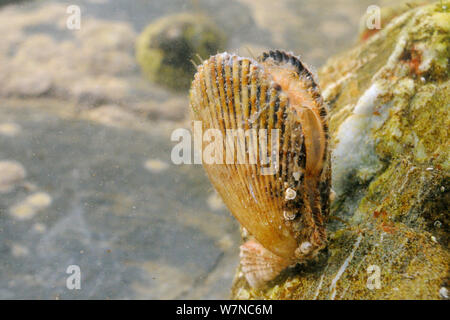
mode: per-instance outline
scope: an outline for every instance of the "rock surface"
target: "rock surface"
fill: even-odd
[[[449,65],[450,49],[450,6],[446,1],[443,6],[438,3],[414,8],[393,19],[387,26],[352,49],[329,60],[319,71],[322,92],[331,109],[330,131],[332,135],[333,157],[333,188],[337,196],[333,206],[328,228],[329,245],[315,261],[287,270],[264,288],[259,290],[249,288],[241,272],[237,273],[232,291],[233,299],[445,299],[449,284],[449,268],[450,255],[448,251],[450,167],[449,159],[450,95]]]

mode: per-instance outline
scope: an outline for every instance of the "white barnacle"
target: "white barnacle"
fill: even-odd
[[[304,254],[308,254],[311,251],[312,245],[310,242],[306,241],[302,243],[301,243],[300,247],[300,251]]]
[[[285,220],[290,221],[295,219],[296,215],[294,212],[288,211],[283,211],[283,215]]]
[[[285,192],[285,200],[291,200],[295,199],[296,195],[296,191],[291,188],[287,188]]]

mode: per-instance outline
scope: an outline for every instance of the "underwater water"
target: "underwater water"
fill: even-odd
[[[77,0],[71,1],[0,1],[0,23],[3,29],[0,52],[0,299],[227,299],[239,260],[240,231],[239,226],[212,187],[201,165],[175,165],[170,156],[175,143],[170,136],[176,128],[190,128],[188,90],[181,76],[192,79],[190,59],[198,64],[197,49],[182,42],[170,42],[166,49],[174,58],[164,60],[156,54],[142,60],[136,50],[139,36],[147,26],[167,16],[169,39],[171,25],[178,26],[178,13],[207,16],[221,38],[216,47],[209,43],[213,51],[225,50],[244,56],[258,55],[265,50],[279,48],[295,52],[316,71],[328,58],[352,46],[357,42],[360,22],[369,5],[388,5],[397,1],[367,0],[282,0],[278,1],[160,0]],[[81,277],[79,288],[71,287],[73,270],[78,270]],[[155,66],[159,63],[184,67],[185,72]],[[151,64],[147,72],[141,63]],[[198,40],[194,30],[193,41]]]

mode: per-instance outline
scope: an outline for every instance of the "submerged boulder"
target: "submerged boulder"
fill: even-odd
[[[208,18],[202,15],[183,13],[164,17],[149,25],[141,34],[138,38],[136,44],[136,57],[142,71],[150,80],[173,89],[188,89],[196,69],[192,61],[199,56],[205,58],[222,50],[225,48],[226,40],[224,35],[219,28],[214,25]]]
[[[232,288],[232,299],[448,299],[450,254],[448,250],[450,169],[449,138],[450,119],[449,115],[450,95],[449,67],[450,47],[450,6],[448,2],[438,2],[434,4],[415,7],[393,18],[390,23],[350,50],[332,58],[319,70],[322,92],[331,109],[330,128],[333,153],[333,189],[336,195],[328,225],[328,246],[314,261],[288,269],[262,289],[251,289],[239,269]]]

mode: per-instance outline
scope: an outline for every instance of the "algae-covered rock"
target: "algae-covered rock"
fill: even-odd
[[[232,290],[233,299],[448,299],[450,254],[448,250],[450,169],[449,138],[450,119],[448,114],[450,103],[449,61],[450,53],[450,6],[448,2],[438,2],[434,4],[415,7],[392,19],[389,24],[354,48],[329,60],[319,72],[324,99],[328,101],[331,111],[330,127],[333,151],[333,188],[336,193],[328,226],[328,246],[315,261],[289,269],[262,289],[250,289],[239,269]]]
[[[192,61],[197,55],[201,57],[206,58],[213,54],[224,49],[226,40],[222,32],[208,19],[202,15],[184,13],[165,17],[151,24],[142,32],[137,41],[136,46],[136,58],[144,74],[151,80],[174,89],[188,89],[195,71],[195,67]]]

